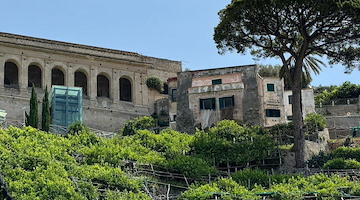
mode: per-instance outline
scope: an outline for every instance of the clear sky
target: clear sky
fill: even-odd
[[[135,52],[145,55],[179,61],[183,63],[183,69],[188,68],[192,70],[252,64],[277,64],[277,60],[269,59],[256,60],[250,54],[242,55],[234,53],[228,53],[224,55],[219,55],[213,40],[213,29],[219,23],[218,11],[226,7],[230,0],[183,0],[179,1],[171,0],[44,0],[2,0],[1,5],[0,19],[1,19],[0,31],[10,33],[88,45]],[[340,84],[347,80],[360,85],[360,71],[356,69],[350,74],[344,74],[345,67],[336,65],[328,68],[324,68],[321,74],[313,77],[312,85],[323,85]]]

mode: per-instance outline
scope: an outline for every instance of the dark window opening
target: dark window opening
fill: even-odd
[[[275,89],[274,84],[267,84],[267,91],[275,91]]]
[[[98,75],[97,78],[97,96],[100,97],[108,97],[108,98],[110,97],[109,86],[109,81],[107,77],[103,75]]]
[[[75,78],[74,83],[75,87],[82,87],[82,91],[83,95],[86,95],[87,97],[87,77],[83,72],[77,71],[75,73]]]
[[[202,110],[209,109],[213,109],[217,108],[215,106],[215,98],[209,98],[207,99],[200,99],[200,109]]]
[[[51,79],[52,77],[51,81],[52,79],[52,85],[65,85],[65,80],[64,82],[65,78],[63,77],[65,77],[63,72],[59,69],[56,68],[52,69],[52,74]]]
[[[289,116],[287,116],[287,120],[292,121],[293,120],[293,116],[291,115]]]
[[[164,94],[168,94],[169,90],[168,84],[164,83],[163,86],[163,91],[160,93]]]
[[[12,87],[17,87],[19,86],[18,77],[18,68],[16,64],[12,62],[7,62],[5,63],[4,72],[4,85]]]
[[[171,94],[171,98],[172,102],[176,102],[177,100],[177,89],[172,89],[171,92],[172,90]]]
[[[264,110],[266,111],[266,117],[280,117],[280,110],[276,109],[268,109]]]
[[[120,78],[120,100],[123,101],[127,101],[131,102],[132,100],[132,88],[131,83],[128,79],[124,78]]]
[[[28,69],[28,87],[32,87],[33,84],[35,87],[42,88],[42,72],[40,68],[38,66],[34,65],[30,65]]]
[[[212,81],[212,85],[222,84],[222,79],[215,79],[213,80]]]
[[[290,95],[289,94],[288,99],[289,104],[292,104],[293,102],[293,97],[294,96]]]
[[[220,109],[226,108],[229,107],[234,107],[234,96],[230,96],[232,97],[227,97],[219,98],[219,103]]]

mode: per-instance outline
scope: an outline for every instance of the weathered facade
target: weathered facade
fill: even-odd
[[[170,94],[170,119],[176,119],[176,122],[172,122],[178,131],[190,133],[194,133],[196,127],[202,129],[212,126],[222,119],[231,119],[243,124],[258,124],[264,127],[272,126],[281,123],[286,123],[292,120],[292,111],[291,107],[292,101],[291,90],[285,90],[284,81],[276,77],[262,77],[257,74],[257,65],[249,65],[247,66],[242,66],[184,72],[178,73],[177,82],[173,81],[168,81],[172,88],[177,88],[176,94],[177,98],[174,101],[174,90]],[[314,112],[314,101],[312,89],[302,89],[303,115]]]
[[[180,62],[144,56],[136,53],[102,48],[36,38],[4,33],[0,33],[0,109],[7,110],[7,117],[9,121],[24,121],[24,111],[29,109],[28,104],[31,84],[35,86],[39,95],[39,101],[42,97],[43,91],[46,87],[50,89],[52,85],[60,85],[83,88],[83,122],[93,128],[110,131],[117,131],[126,120],[143,115],[149,115],[154,112],[155,96],[147,87],[145,82],[148,77],[155,75],[165,82],[169,77],[173,77],[182,70]]]
[[[261,107],[262,126],[267,127],[282,123],[289,123],[292,119],[292,90],[285,90],[284,80],[277,77],[261,77],[259,74],[258,79],[259,89],[259,93],[261,101]],[[313,89],[311,88],[305,88],[301,90],[302,96],[302,108],[303,118],[310,113],[314,113],[315,109]]]
[[[218,121],[224,119],[232,119],[245,124],[261,124],[259,105],[260,101],[258,93],[257,74],[256,64],[247,66],[242,66],[203,70],[193,71],[187,71],[178,73],[177,82],[177,103],[176,124],[177,130],[183,132],[194,133],[194,127],[204,128],[213,125]]]

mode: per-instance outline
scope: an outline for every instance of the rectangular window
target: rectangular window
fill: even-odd
[[[274,84],[267,84],[267,91],[275,91],[275,89]]]
[[[290,96],[289,94],[288,99],[289,104],[292,104],[293,100],[293,96],[291,94]]]
[[[215,98],[208,98],[206,99],[200,99],[200,108],[201,110],[210,109],[215,109]]]
[[[292,115],[288,115],[290,116],[287,116],[287,120],[292,121],[293,120],[293,116]]]
[[[177,89],[172,89],[171,92],[171,98],[172,102],[176,102],[177,100]]]
[[[212,85],[222,84],[222,79],[215,79],[213,80],[212,81]]]
[[[229,107],[234,107],[234,96],[230,96],[232,97],[227,97],[219,98],[219,103],[220,109],[226,108]]]
[[[280,110],[278,109],[268,109],[264,110],[266,111],[266,117],[280,117]]]

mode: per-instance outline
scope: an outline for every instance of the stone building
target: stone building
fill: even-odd
[[[7,120],[12,121],[24,121],[24,114],[29,108],[30,87],[33,83],[38,93],[39,101],[46,86],[49,90],[52,85],[62,85],[72,87],[81,87],[83,92],[83,122],[93,128],[110,131],[117,131],[124,122],[137,116],[151,115],[154,111],[156,96],[145,84],[146,79],[151,76],[157,76],[164,82],[170,77],[175,77],[176,73],[181,71],[181,62],[145,56],[136,53],[63,42],[4,33],[0,33],[0,108],[7,111]]]
[[[262,77],[258,74],[256,65],[248,65],[246,66],[239,66],[213,69],[179,72],[177,78],[168,79],[169,87],[169,100],[170,102],[169,113],[172,126],[182,132],[194,133],[196,127],[204,129],[211,126],[224,119],[231,119],[243,124],[258,124],[264,127],[268,127],[281,123],[286,123],[292,120],[291,98],[292,90],[285,90],[284,81],[276,77]],[[314,112],[314,101],[312,89],[303,89],[302,94],[303,112],[304,116],[308,113]]]
[[[285,85],[283,79],[279,79],[278,77],[262,77],[258,74],[259,93],[261,101],[260,104],[261,110],[262,126],[267,127],[273,126],[277,124],[283,123],[287,123],[292,121],[292,90],[285,90]],[[303,119],[307,114],[315,112],[315,107],[313,89],[311,88],[303,88],[302,91],[302,107]]]

